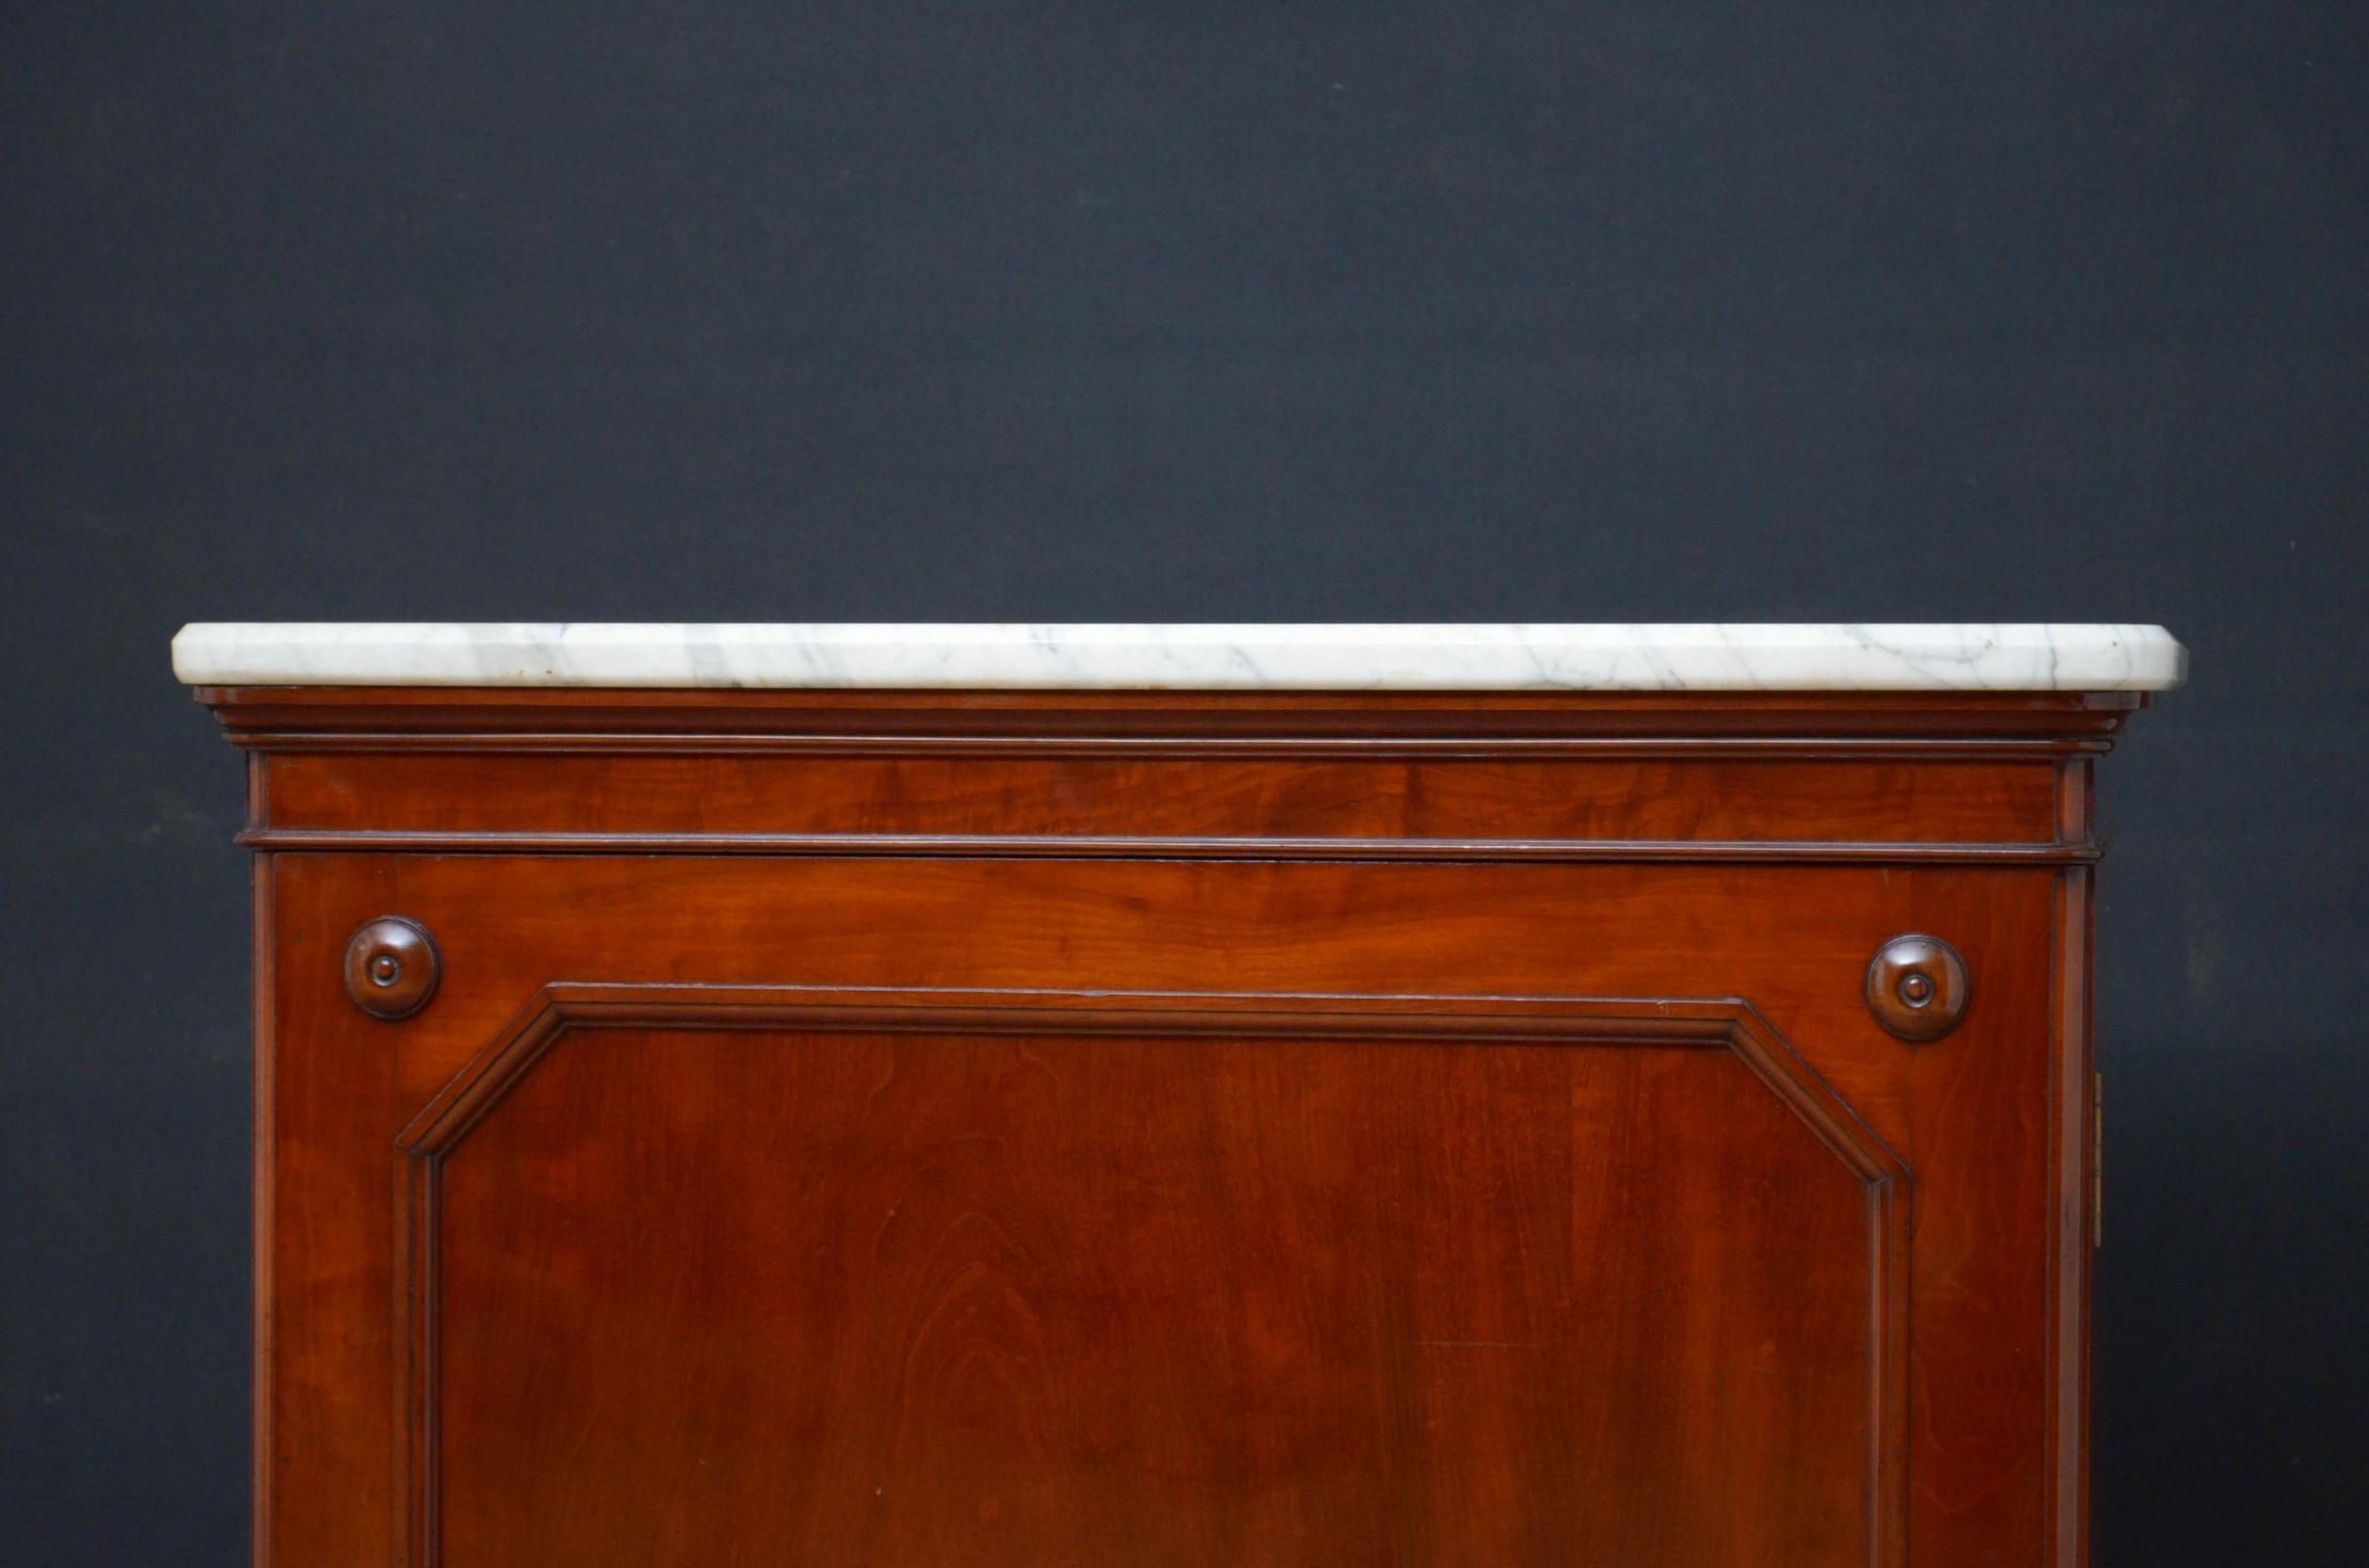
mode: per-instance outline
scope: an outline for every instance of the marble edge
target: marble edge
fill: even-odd
[[[200,622],[183,627],[172,643],[175,676],[190,686],[291,685],[661,688],[1254,690],[2145,692],[2170,690],[2185,680],[2186,650],[2160,625],[2089,623],[1735,623],[1415,624],[376,623]]]

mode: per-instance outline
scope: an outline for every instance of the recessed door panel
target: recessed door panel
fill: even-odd
[[[1603,1001],[558,986],[446,1090],[403,1139],[417,1552],[454,1568],[519,1562],[1223,1563],[1867,1563],[1884,1555],[1899,1509],[1879,1462],[1902,1372],[1900,1166],[1746,1008]]]

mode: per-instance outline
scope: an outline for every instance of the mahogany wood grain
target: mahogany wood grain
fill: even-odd
[[[1766,748],[1789,741],[1896,743],[1936,749],[1957,744],[1996,750],[2012,742],[2058,750],[2099,749],[2147,699],[2143,693],[1685,692],[1362,693],[1314,692],[644,690],[558,688],[204,687],[192,691],[244,745],[311,751],[400,737],[419,745],[471,744],[489,736],[504,748],[704,748],[736,740],[763,745],[864,737],[956,742],[1017,741],[1034,752],[1067,745],[1168,738],[1218,752],[1257,749],[1262,744],[1377,743],[1410,750],[1445,738],[1633,743],[1672,749]]]
[[[692,992],[615,987],[535,1018],[402,1140],[419,1159],[410,1295],[441,1352],[411,1392],[446,1562],[604,1559],[619,1538],[650,1539],[662,1560],[901,1562],[1731,1560],[1778,1541],[1792,1562],[1865,1562],[1899,1513],[1896,1485],[1871,1485],[1897,1433],[1869,1420],[1899,1392],[1902,1305],[1885,1284],[1903,1246],[1897,1164],[1754,1019],[1719,1010],[1017,993]],[[1645,1494],[1671,1500],[1662,1518],[1626,1505]],[[682,1500],[654,1523],[651,1496]]]
[[[268,763],[268,833],[673,835],[694,838],[927,836],[1216,839],[1256,823],[1257,838],[1510,842],[1588,840],[1893,842],[2050,845],[2057,841],[2054,760],[1933,762],[1756,759],[1390,758],[1010,757],[989,766],[961,756],[571,755],[433,752],[274,756]]]
[[[285,1567],[539,1562],[1848,1564],[1958,1568],[2080,1562],[2086,1361],[2089,761],[2128,704],[1796,698],[1715,703],[1270,702],[784,695],[215,693],[253,756],[255,830],[306,822],[393,836],[367,850],[275,841],[258,862],[258,1560]],[[1960,1027],[1925,1046],[1885,1033],[1862,996],[1870,955],[1909,930],[1945,939],[1974,978]],[[393,1025],[353,1005],[339,965],[349,933],[387,913],[420,922],[443,962],[433,1000]],[[1425,839],[1672,844],[1689,857],[1426,858]],[[561,855],[404,841],[444,823],[495,832],[524,824],[630,840]],[[999,857],[829,838],[897,823],[1014,839]],[[787,713],[869,746],[754,751],[707,740],[782,741]],[[1235,844],[1222,859],[1156,855],[1118,827]],[[715,826],[813,835],[797,856],[746,854]],[[1858,858],[1756,856],[1752,833],[1788,844],[1859,843]],[[1926,857],[2010,841],[2050,859]],[[1332,833],[1356,841],[1353,859],[1294,849]],[[1118,724],[1118,754],[1076,749]]]

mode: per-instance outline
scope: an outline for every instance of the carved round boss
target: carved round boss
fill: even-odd
[[[417,1013],[433,996],[440,975],[440,962],[429,933],[416,922],[401,916],[384,916],[366,923],[350,939],[344,957],[344,982],[351,1000],[363,1011],[384,1020],[395,1021]]]
[[[1865,986],[1866,1002],[1878,1024],[1896,1036],[1914,1042],[1932,1041],[1949,1033],[1961,1021],[1970,998],[1970,979],[1963,959],[1948,943],[1924,934],[1905,934],[1889,940],[1874,955],[1867,969]]]

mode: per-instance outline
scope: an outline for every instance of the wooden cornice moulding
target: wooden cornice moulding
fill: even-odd
[[[1920,752],[1993,748],[2102,749],[2147,693],[1488,693],[790,692],[738,690],[682,692],[411,688],[195,687],[238,744],[263,748],[823,750],[943,750],[969,755],[1003,748],[1329,754],[1472,748],[1484,754],[1551,748],[1677,754],[1703,749],[1786,749],[1889,746]]]
[[[814,739],[766,745],[650,744],[656,737],[511,747],[495,731],[465,745],[292,735],[253,750],[248,845],[271,849],[780,854],[1571,858],[2077,860],[2095,856],[2085,828],[2063,818],[2061,791],[2105,743],[2095,736],[2064,743],[1727,737],[1706,732],[1625,745],[1609,739],[1239,739],[1207,720],[1201,734],[1080,743],[1074,737]]]

